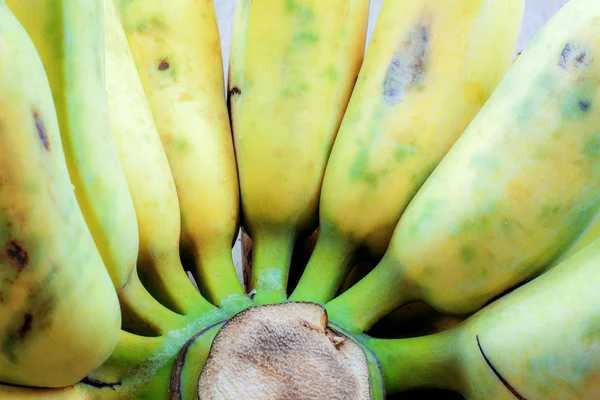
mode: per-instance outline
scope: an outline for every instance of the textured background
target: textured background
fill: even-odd
[[[517,51],[522,51],[531,39],[548,19],[569,0],[526,0],[526,6],[519,39],[517,47]],[[231,38],[231,30],[233,22],[233,13],[235,6],[236,0],[214,0],[222,43],[222,52],[225,71],[227,70],[229,55],[229,46]],[[367,37],[367,44],[382,5],[383,0],[371,0],[368,32]],[[234,248],[234,258],[239,275],[240,273],[240,245],[239,240]],[[387,0],[390,1],[403,1],[401,0]]]

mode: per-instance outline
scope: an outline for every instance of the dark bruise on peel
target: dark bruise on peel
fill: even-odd
[[[580,100],[578,104],[581,111],[588,111],[588,110],[590,106],[590,102],[586,100]]]
[[[16,333],[17,338],[21,340],[23,340],[31,330],[33,321],[33,315],[30,313],[26,313],[24,316],[22,325],[21,326]]]
[[[481,346],[480,340],[478,335],[476,335],[477,345],[481,354],[485,361],[488,366],[505,387],[511,392],[516,399],[521,400],[528,400],[520,394],[515,388],[511,386],[508,382],[498,371],[487,357]]]
[[[80,383],[86,385],[96,388],[102,389],[103,388],[108,388],[114,390],[116,390],[117,387],[121,386],[121,382],[111,383],[106,383],[96,379],[87,377],[81,380]]]
[[[37,134],[45,149],[48,151],[50,150],[49,142],[48,137],[46,133],[44,125],[37,110],[34,110],[33,113]]]
[[[572,71],[582,66],[586,67],[590,65],[592,60],[588,53],[578,45],[575,43],[567,42],[561,52],[557,65],[564,70]]]
[[[409,33],[407,38],[403,41],[395,53],[388,68],[384,82],[383,89],[383,94],[386,101],[391,104],[395,104],[401,101],[405,92],[414,87],[419,87],[424,78],[428,68],[429,44],[429,26],[418,23]]]
[[[169,69],[170,65],[168,59],[166,58],[162,59],[161,59],[158,66],[158,70],[160,71],[164,71],[168,69]]]
[[[6,253],[8,257],[19,272],[23,270],[29,263],[29,256],[27,252],[24,248],[19,242],[15,240],[11,240],[6,244],[5,249]]]

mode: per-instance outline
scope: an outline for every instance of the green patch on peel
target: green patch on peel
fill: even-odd
[[[598,86],[595,80],[584,80],[574,85],[564,98],[561,104],[562,108],[562,118],[565,120],[576,120],[584,118],[591,114],[592,108],[595,106],[592,101],[593,98]]]
[[[334,66],[332,65],[328,67],[326,71],[326,75],[329,80],[333,82],[337,82],[339,75],[337,68]]]
[[[311,7],[307,5],[302,5],[296,0],[286,0],[285,9],[288,13],[293,14],[304,22],[309,22],[314,19],[314,15],[313,11]]]
[[[476,255],[477,251],[475,247],[473,245],[469,244],[465,244],[461,246],[460,251],[460,256],[463,262],[468,263],[472,262]]]
[[[175,141],[173,146],[176,150],[183,151],[189,151],[191,148],[191,146],[187,140],[183,139],[180,138]]]
[[[303,31],[296,34],[292,37],[292,43],[296,46],[303,46],[310,45],[314,44],[318,42],[318,35],[315,34],[309,31]]]
[[[600,133],[596,133],[586,138],[583,147],[583,152],[586,157],[600,157]]]
[[[408,220],[408,224],[407,228],[409,237],[417,234],[420,229],[422,225],[428,222],[434,218],[439,210],[442,202],[436,199],[429,199],[421,206],[417,208],[418,212],[410,214],[411,219]]]

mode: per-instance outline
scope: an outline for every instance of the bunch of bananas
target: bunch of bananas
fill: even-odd
[[[525,0],[385,0],[366,52],[369,0],[237,0],[226,89],[219,33],[212,0],[0,0],[0,399],[378,399],[419,389],[442,389],[475,400],[526,399],[599,400],[600,396],[600,1],[570,0],[541,30],[517,60],[513,58]],[[247,259],[240,277],[231,250],[241,226]],[[414,318],[424,321],[417,330],[410,330]]]

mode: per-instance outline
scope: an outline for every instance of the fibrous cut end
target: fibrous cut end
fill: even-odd
[[[199,399],[205,400],[220,399],[233,399],[262,400],[267,399],[306,400],[315,399],[366,400],[371,398],[370,383],[367,360],[363,351],[354,341],[327,326],[328,321],[325,309],[318,304],[301,302],[251,307],[237,315],[225,324],[216,336],[199,380]]]

